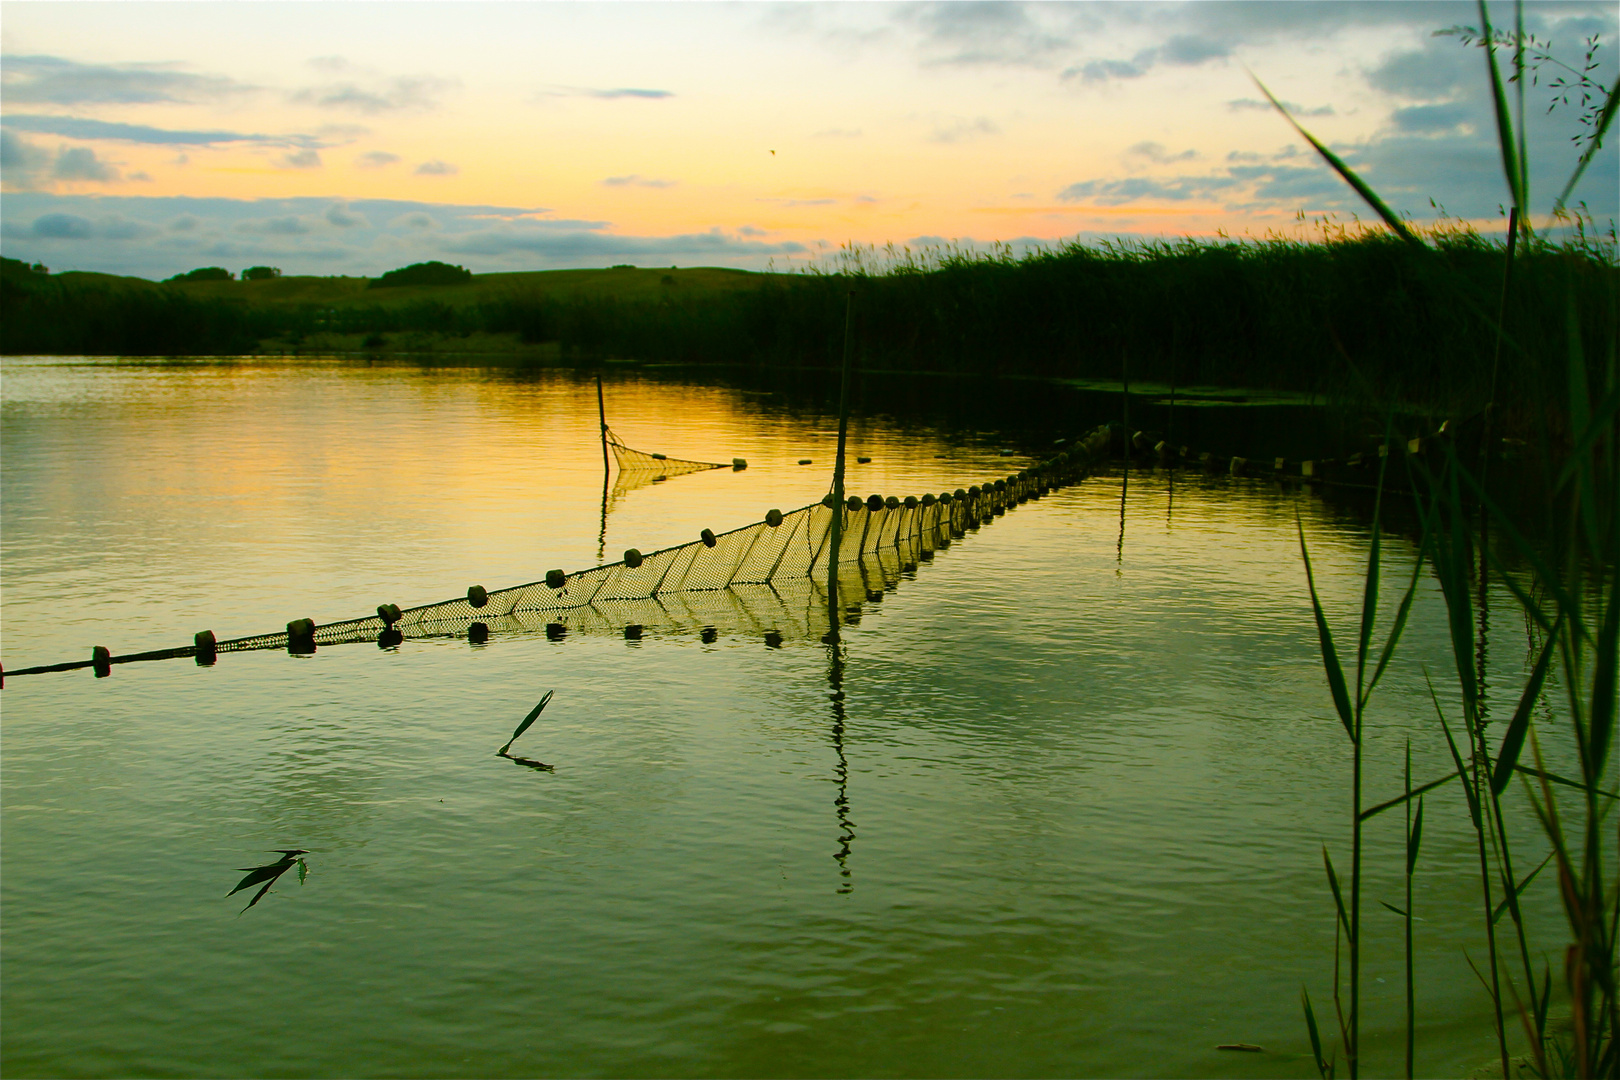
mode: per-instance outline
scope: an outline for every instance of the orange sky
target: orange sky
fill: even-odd
[[[1293,226],[1297,212],[1351,214],[1360,208],[1277,114],[1261,104],[1247,65],[1403,209],[1426,218],[1432,196],[1455,215],[1490,222],[1505,195],[1492,155],[1480,52],[1432,31],[1478,18],[1473,4],[913,4],[311,4],[10,2],[3,5],[4,249],[11,256],[154,274],[205,258],[277,259],[292,272],[378,272],[413,254],[451,258],[480,271],[614,262],[792,266],[844,244],[1047,243],[1091,235],[1256,235]],[[1578,62],[1583,32],[1613,33],[1612,4],[1532,4],[1536,24]],[[1567,173],[1573,108],[1543,116],[1544,101],[1532,110],[1547,175]],[[1606,151],[1583,188],[1599,213],[1614,214],[1614,159]]]

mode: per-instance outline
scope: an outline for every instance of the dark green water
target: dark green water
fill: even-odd
[[[1329,998],[1334,934],[1320,845],[1346,850],[1349,753],[1321,676],[1293,522],[1301,514],[1333,619],[1349,634],[1368,533],[1357,513],[1260,480],[1135,474],[1102,476],[1025,506],[952,546],[865,610],[843,647],[653,630],[642,639],[531,636],[324,648],[312,656],[226,654],[212,669],[176,661],[10,679],[3,692],[3,1066],[8,1076],[1303,1075],[1310,1071],[1297,993]],[[630,445],[690,458],[749,458],[748,471],[695,474],[620,494],[604,527],[594,385],[573,378],[323,364],[147,366],[4,360],[0,466],[6,667],[185,643],[205,626],[221,638],[502,585],[678,542],[813,501],[827,488],[833,421],[778,395],[624,376],[609,382],[610,423]],[[1462,955],[1483,950],[1467,814],[1456,792],[1432,799],[1419,887],[1420,1073],[1458,1075],[1492,1058],[1488,1005]],[[854,490],[905,494],[974,483],[1019,466],[1014,422],[988,408],[981,429],[898,408],[856,426]],[[1448,665],[1438,591],[1424,586],[1405,651],[1373,711],[1369,788],[1395,795],[1407,738],[1421,779],[1447,767],[1420,670]],[[1398,820],[1371,829],[1366,990],[1369,1073],[1401,1068],[1400,922],[1375,904],[1399,899]],[[225,892],[271,848],[309,848],[307,881],[286,877],[251,911]],[[1524,628],[1509,614],[1490,628],[1501,698],[1524,663]],[[538,773],[492,755],[545,689],[557,696],[514,749],[557,766]],[[1532,921],[1556,943],[1555,897],[1531,896]],[[1409,567],[1413,552],[1391,537],[1390,560]],[[1215,1050],[1230,1041],[1263,1045],[1260,1055]],[[1054,391],[1042,423],[1063,419]]]

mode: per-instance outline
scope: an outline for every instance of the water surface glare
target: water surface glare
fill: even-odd
[[[1322,679],[1294,525],[1300,512],[1332,617],[1346,639],[1358,604],[1367,525],[1315,496],[1256,480],[1114,472],[1027,504],[953,545],[862,610],[840,653],[818,643],[650,631],[642,638],[516,636],[222,656],[211,669],[178,660],[14,679],[3,689],[3,1062],[8,1076],[654,1076],[1303,1075],[1311,1071],[1297,999],[1302,982],[1328,1008],[1334,934],[1320,845],[1346,850],[1349,752]],[[146,365],[5,359],[0,467],[6,668],[180,644],[206,626],[222,638],[452,596],[474,583],[493,588],[677,543],[814,501],[827,489],[835,421],[736,391],[616,374],[608,383],[609,423],[632,447],[748,465],[610,494],[606,530],[594,383],[577,376],[323,364]],[[1492,1058],[1488,1005],[1462,955],[1482,947],[1472,842],[1459,793],[1432,797],[1418,882],[1420,1073],[1458,1075]],[[906,495],[979,483],[1025,464],[994,438],[887,419],[855,424],[851,491]],[[1444,610],[1426,582],[1404,652],[1374,705],[1368,751],[1373,799],[1396,795],[1405,739],[1420,781],[1448,768],[1419,665],[1446,671]],[[1391,814],[1370,828],[1365,957],[1368,1073],[1402,1067],[1401,923],[1375,903],[1400,900],[1400,820]],[[225,892],[271,848],[309,848],[307,881],[287,875],[251,911]],[[1493,639],[1504,702],[1524,661],[1524,634],[1503,595]],[[556,698],[513,750],[555,765],[547,774],[493,756],[518,719],[550,688]],[[1531,925],[1557,937],[1555,896],[1530,894]],[[1390,535],[1392,575],[1411,565],[1411,545]],[[1522,863],[1540,859],[1531,827],[1517,823]],[[1232,1041],[1263,1045],[1260,1055],[1216,1051]]]

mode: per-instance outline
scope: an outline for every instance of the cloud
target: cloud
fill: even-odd
[[[4,235],[14,239],[80,242],[98,240],[108,240],[122,242],[146,239],[158,231],[148,223],[128,219],[118,215],[104,215],[94,220],[78,214],[55,212],[39,215],[25,226],[17,224],[8,219],[3,226]]]
[[[979,117],[972,120],[956,119],[947,124],[936,127],[927,137],[930,142],[949,144],[962,142],[988,135],[1000,134],[1000,129],[991,119],[984,117]]]
[[[333,226],[340,228],[353,228],[367,225],[368,222],[364,215],[355,213],[345,203],[334,203],[326,209],[324,216],[326,221]]]
[[[1292,116],[1299,117],[1319,117],[1336,115],[1335,107],[1329,104],[1313,108],[1309,108],[1294,102],[1284,100],[1280,102]],[[1249,111],[1272,112],[1274,108],[1269,101],[1253,98],[1240,98],[1226,101],[1227,108],[1231,111]]]
[[[457,81],[428,76],[394,78],[374,87],[363,87],[353,82],[338,82],[304,89],[291,95],[294,101],[328,108],[347,109],[369,114],[406,111],[425,111],[435,108],[444,94],[459,85]]]
[[[1225,42],[1203,35],[1180,34],[1170,37],[1155,53],[1155,58],[1163,62],[1178,66],[1194,66],[1211,59],[1227,58],[1232,52],[1231,42]]]
[[[673,92],[660,89],[630,88],[612,88],[610,89],[584,89],[579,91],[581,95],[599,99],[612,100],[625,98],[655,100],[671,98],[675,96]]]
[[[50,152],[5,130],[0,130],[0,172],[8,188],[15,190],[28,190],[37,186],[45,170],[49,167],[51,160]]]
[[[596,232],[494,230],[443,238],[440,250],[453,255],[502,255],[519,253],[566,259],[582,260],[636,256],[678,257],[685,256],[798,254],[808,250],[797,242],[766,243],[729,236],[717,228],[707,232],[666,237],[635,237]]]
[[[83,104],[142,104],[168,102],[192,103],[218,100],[254,91],[254,87],[224,77],[192,74],[168,64],[82,64],[59,57],[44,55],[7,55],[0,58],[0,97],[7,106],[22,104],[78,105]]]
[[[783,207],[825,206],[836,204],[836,199],[826,197],[810,199],[771,198],[759,198],[754,201],[773,203]]]
[[[359,155],[356,159],[356,163],[359,167],[367,169],[375,169],[399,162],[401,158],[397,155],[384,151],[370,151]]]
[[[56,180],[72,182],[118,182],[121,178],[118,169],[109,163],[100,160],[92,149],[85,147],[61,148],[51,171],[51,177]]]
[[[1395,128],[1401,132],[1415,134],[1435,134],[1453,131],[1465,125],[1469,119],[1469,110],[1458,102],[1408,106],[1396,110],[1391,116],[1391,121]]]
[[[659,189],[671,188],[677,185],[677,181],[642,177],[636,174],[609,177],[602,180],[600,185],[608,187],[621,187],[632,186]]]
[[[1077,32],[1086,25],[1095,25],[1090,13],[1079,7],[1067,8],[970,0],[963,2],[928,3],[900,9],[898,17],[921,32],[925,64],[960,66],[1000,65],[1046,67],[1057,57],[1073,48]]]
[[[1151,141],[1143,141],[1130,146],[1125,152],[1127,157],[1139,157],[1156,164],[1164,164],[1193,159],[1198,156],[1197,151],[1188,149],[1176,154],[1171,154],[1162,144]]]
[[[1135,177],[1110,180],[1097,179],[1072,184],[1057,193],[1058,200],[1066,202],[1090,202],[1098,205],[1115,206],[1147,200],[1181,201],[1208,197],[1220,190],[1230,188],[1238,182],[1231,176],[1205,175],[1164,178]]]
[[[1085,84],[1100,84],[1112,80],[1140,78],[1147,73],[1149,65],[1117,60],[1096,60],[1071,67],[1062,72],[1061,77],[1066,80],[1078,77]]]
[[[13,130],[56,135],[82,140],[120,141],[140,144],[185,146],[245,142],[275,145],[318,146],[320,141],[308,135],[273,136],[218,130],[170,130],[141,125],[110,122],[81,117],[32,115],[5,115],[0,123]]]
[[[394,228],[406,228],[414,230],[425,230],[437,228],[439,223],[429,214],[423,211],[414,211],[399,215],[390,221],[389,225]]]
[[[37,237],[45,238],[78,240],[91,238],[93,230],[92,223],[87,218],[65,213],[52,213],[36,218],[29,227],[28,234]]]
[[[278,236],[302,236],[311,232],[311,226],[304,217],[297,215],[285,215],[277,217],[262,219],[251,219],[237,223],[235,227],[237,231],[244,233]]]
[[[183,233],[195,232],[203,223],[195,214],[185,213],[171,220],[167,225],[168,231]]]
[[[306,149],[285,154],[280,159],[280,164],[286,167],[297,169],[315,169],[323,167],[319,153],[312,149]]]
[[[459,173],[459,166],[438,160],[431,160],[418,165],[414,171],[414,175],[433,176],[451,176]]]

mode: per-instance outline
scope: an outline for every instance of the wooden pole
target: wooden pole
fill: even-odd
[[[845,512],[845,473],[847,432],[849,413],[849,391],[852,362],[851,328],[852,324],[853,289],[846,296],[846,314],[839,403],[839,423],[833,483],[834,504],[832,510],[828,573],[829,637],[834,642],[838,640],[841,617],[839,605],[838,579],[843,520]]]
[[[607,437],[608,427],[605,420],[605,408],[602,379],[599,371],[596,378],[603,461],[605,475],[609,470],[608,447]]]

